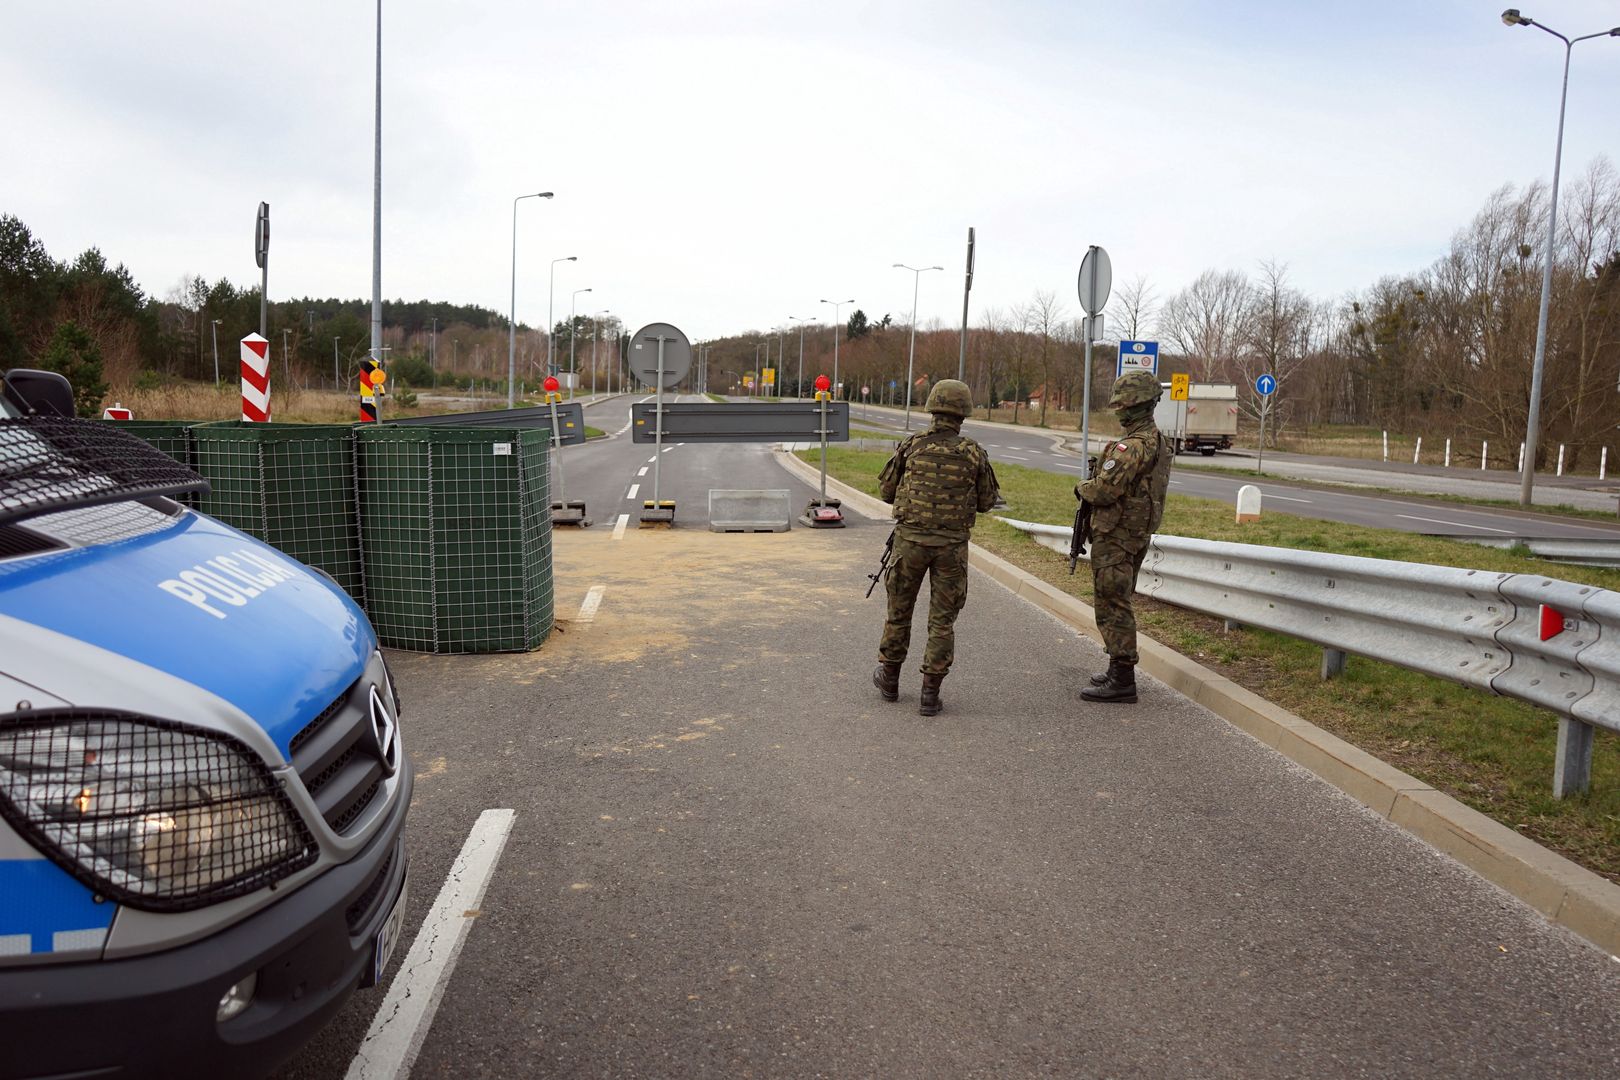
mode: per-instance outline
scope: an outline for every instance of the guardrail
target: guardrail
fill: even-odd
[[[1340,671],[1347,654],[1366,656],[1546,708],[1560,717],[1553,787],[1557,798],[1589,788],[1594,727],[1620,731],[1620,593],[1536,575],[1473,570],[1156,534],[1138,580],[1137,592],[1170,604],[1310,641],[1324,648],[1323,679]],[[999,518],[1058,551],[1068,553],[1071,528]]]

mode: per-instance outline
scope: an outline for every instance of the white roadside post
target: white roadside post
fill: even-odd
[[[1105,307],[1111,291],[1111,261],[1106,251],[1098,245],[1090,245],[1079,269],[1077,288],[1080,303],[1086,315],[1093,318],[1099,315]],[[1092,370],[1092,342],[1090,332],[1085,334],[1081,431],[1082,437],[1081,480],[1089,479],[1089,463],[1090,455],[1089,422]]]
[[[1445,450],[1444,467],[1449,468],[1451,464],[1451,455],[1452,441],[1449,437],[1446,439]]]
[[[1480,470],[1484,472],[1487,468],[1488,456],[1488,440],[1482,440],[1482,445],[1480,463]]]
[[[1423,438],[1421,435],[1417,437],[1414,449],[1413,462],[1414,466],[1419,463]]]
[[[1563,475],[1565,458],[1565,444],[1560,444],[1559,448],[1556,471],[1556,476],[1560,477]]]
[[[1608,452],[1608,447],[1604,446],[1601,450],[1600,461],[1599,480],[1602,481],[1606,479],[1606,468]]]
[[[1386,464],[1389,458],[1388,441],[1388,433],[1386,429],[1382,433],[1382,459]]]

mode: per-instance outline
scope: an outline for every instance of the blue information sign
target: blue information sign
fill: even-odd
[[[1156,374],[1159,351],[1159,343],[1155,341],[1133,341],[1126,340],[1120,341],[1116,373],[1117,378],[1128,371],[1143,370]]]
[[[1255,381],[1255,388],[1258,394],[1262,396],[1270,396],[1275,390],[1277,385],[1274,376],[1268,373],[1265,373],[1258,376]]]

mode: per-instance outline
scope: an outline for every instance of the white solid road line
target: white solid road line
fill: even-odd
[[[1307,504],[1311,504],[1311,500],[1297,498],[1267,492],[1263,494],[1263,498],[1267,500],[1276,500]]]
[[[636,475],[639,477],[644,477],[648,470],[648,466],[644,466],[639,469]]]
[[[577,621],[582,624],[592,622],[600,605],[605,589],[605,585],[595,585],[589,589],[581,604]]]
[[[408,1076],[430,1026],[510,832],[516,812],[511,809],[489,809],[480,814],[394,978],[346,1074],[346,1080],[402,1080]]]
[[[626,496],[624,497],[628,500],[632,500],[636,498],[639,491],[639,484],[632,484],[629,488]]]
[[[1450,527],[1472,529],[1504,534],[1512,534],[1513,530],[1507,530],[1478,525],[1417,516],[1396,514],[1395,517],[1403,519],[1445,525]]]
[[[672,451],[676,446],[663,447],[661,453],[667,453]],[[685,445],[683,444],[677,444],[680,445]]]
[[[626,529],[629,518],[629,514],[621,514],[618,518],[613,531],[612,540],[622,540]]]

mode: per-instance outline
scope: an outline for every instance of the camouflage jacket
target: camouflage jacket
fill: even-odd
[[[988,455],[976,441],[960,433],[960,424],[936,418],[932,426],[905,439],[879,475],[881,499],[895,506],[896,535],[926,545],[940,545],[967,541],[977,513],[987,512],[998,498],[998,484]]]
[[[1173,454],[1149,415],[1129,428],[1119,439],[1110,443],[1102,455],[1095,473],[1091,478],[1075,487],[1076,495],[1094,506],[1093,527],[1098,536],[1120,531],[1133,537],[1146,537],[1156,530],[1162,518]]]

